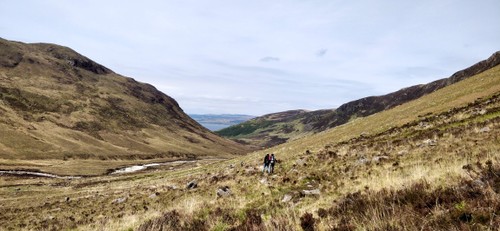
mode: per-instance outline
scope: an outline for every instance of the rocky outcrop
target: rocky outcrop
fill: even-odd
[[[11,46],[2,39],[0,37],[0,67],[4,67],[11,68],[16,66],[22,61],[23,57],[23,55],[20,50],[15,47]]]
[[[58,45],[42,43],[37,43],[39,44],[34,44],[30,45],[45,51],[50,54],[55,58],[66,62],[72,66],[80,68],[92,72],[96,74],[108,74],[113,73],[111,70],[99,64],[84,56],[79,54],[70,48],[58,46]]]
[[[467,78],[485,71],[494,67],[500,64],[500,51],[498,51],[493,54],[487,59],[479,62],[470,67],[463,70],[456,72],[447,80],[451,83],[457,82]]]

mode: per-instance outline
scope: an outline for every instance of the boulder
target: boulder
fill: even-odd
[[[359,159],[358,159],[356,163],[359,165],[363,165],[368,163],[371,161],[368,159],[363,157]]]
[[[293,196],[289,194],[285,194],[282,200],[283,203],[286,203],[292,200]]]
[[[113,204],[119,204],[123,203],[127,201],[127,197],[120,197],[122,198],[118,198],[112,201]]]
[[[372,161],[375,162],[381,162],[386,161],[390,159],[388,156],[376,156],[372,158]]]
[[[150,195],[149,196],[150,199],[153,199],[159,196],[159,192],[156,192]]]
[[[487,111],[486,109],[482,109],[478,111],[477,114],[482,115],[484,115],[488,112]]]
[[[198,187],[197,182],[198,181],[194,180],[190,182],[186,185],[187,190],[188,189],[193,189]]]
[[[163,188],[166,188],[168,190],[176,190],[179,188],[175,185],[166,185],[168,186],[163,186]]]
[[[296,161],[297,166],[305,166],[306,164],[306,160],[302,158],[298,159]]]
[[[303,197],[303,193],[300,191],[291,191],[287,193],[283,196],[281,202],[286,203],[291,202],[295,203],[299,202],[302,198]]]
[[[246,174],[252,174],[256,172],[256,170],[252,167],[248,167],[250,168],[247,168],[244,170]]]
[[[426,139],[428,140],[424,140],[422,143],[422,145],[427,146],[436,146],[437,144],[437,140],[433,139]]]
[[[319,195],[321,194],[319,189],[315,189],[311,190],[302,190],[301,193],[303,196],[312,195]]]
[[[401,156],[405,155],[409,153],[408,150],[402,150],[398,152],[397,155]]]
[[[484,127],[480,129],[479,132],[482,133],[486,133],[491,131],[492,130],[488,127]]]
[[[227,197],[231,195],[232,193],[229,187],[227,186],[223,186],[225,187],[218,188],[216,191],[217,198],[218,197]]]

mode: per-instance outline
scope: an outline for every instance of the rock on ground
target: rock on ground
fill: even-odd
[[[312,190],[303,190],[302,189],[301,194],[305,196],[310,195],[319,195],[321,194],[319,189],[314,189]]]
[[[187,190],[188,189],[193,189],[198,187],[197,182],[198,181],[194,180],[190,182],[186,185]]]
[[[231,195],[232,193],[229,187],[227,186],[223,186],[225,187],[218,188],[216,192],[217,197],[227,197]]]
[[[291,196],[293,195],[287,194],[285,195],[284,196],[282,200],[283,203],[286,203],[292,200],[293,197]]]
[[[123,203],[127,201],[127,198],[125,197],[121,197],[123,198],[118,198],[112,201],[113,204],[119,204]]]

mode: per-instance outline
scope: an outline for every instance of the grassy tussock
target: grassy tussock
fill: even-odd
[[[458,184],[447,187],[434,187],[429,182],[422,180],[400,190],[383,189],[379,191],[367,191],[351,193],[335,202],[333,206],[327,209],[319,209],[318,214],[327,228],[334,230],[355,230],[360,228],[368,230],[487,230],[500,225],[500,165],[492,166],[491,160],[486,166],[479,165],[471,171],[480,171],[475,179],[462,178]]]

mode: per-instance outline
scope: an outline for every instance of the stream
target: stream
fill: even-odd
[[[112,174],[110,175],[117,174],[131,173],[139,171],[152,167],[160,166],[165,165],[173,165],[178,164],[193,163],[197,161],[195,160],[179,160],[177,161],[173,161],[157,163],[153,163],[140,165],[135,165],[122,168],[115,170],[109,174]]]
[[[122,174],[131,173],[147,169],[151,167],[166,165],[175,165],[189,163],[193,163],[198,160],[179,160],[177,161],[172,161],[155,163],[136,165],[120,168],[112,171],[109,175]],[[28,171],[22,170],[0,170],[0,176],[4,175],[25,176],[43,177],[47,178],[64,179],[76,179],[83,178],[80,176],[61,176],[54,174],[39,172]]]
[[[41,172],[37,172],[18,170],[0,170],[0,176],[3,175],[7,175],[26,176],[44,177],[48,178],[65,179],[76,179],[83,178],[80,176],[61,176],[53,174],[45,173]]]

